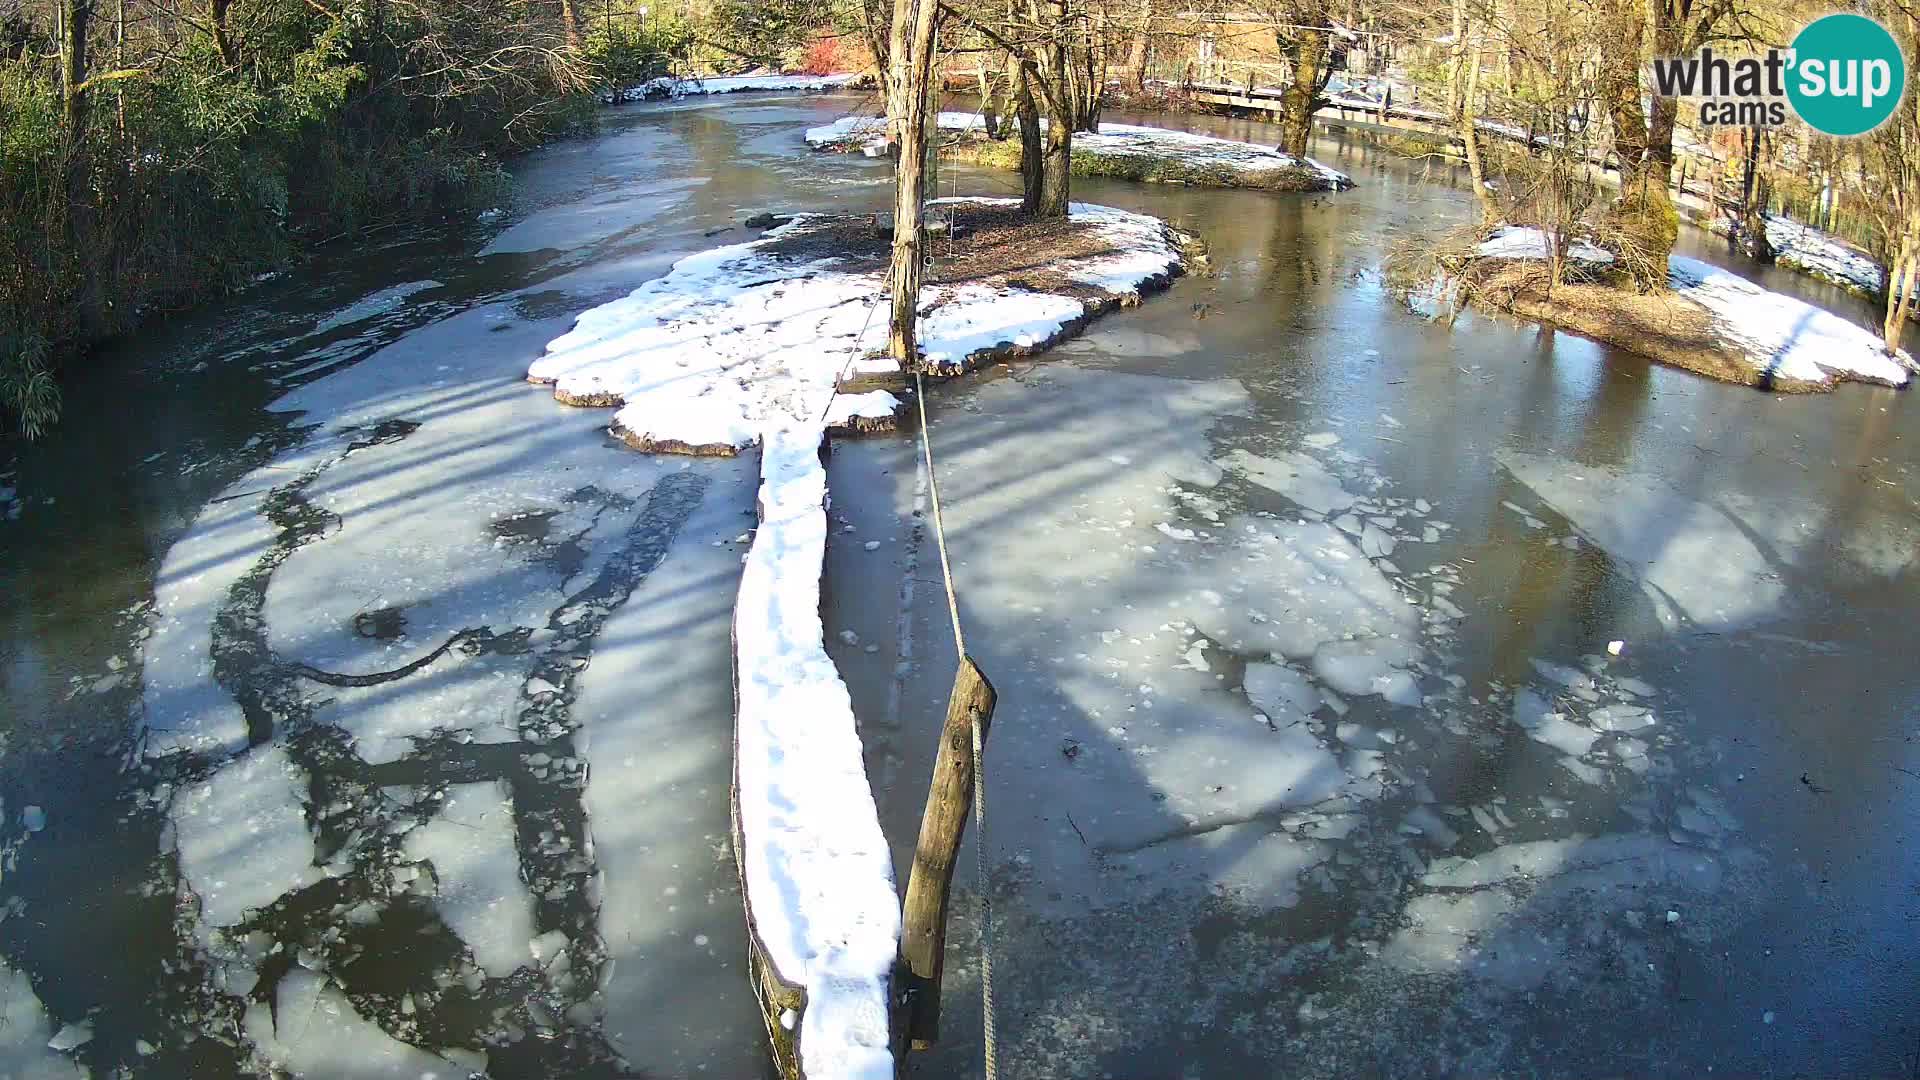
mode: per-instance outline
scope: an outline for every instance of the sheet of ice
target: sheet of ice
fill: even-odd
[[[1328,641],[1314,651],[1312,663],[1315,674],[1337,692],[1351,696],[1377,695],[1396,705],[1415,707],[1421,704],[1422,698],[1413,676],[1408,670],[1420,657],[1420,650],[1407,642],[1387,637],[1364,637],[1355,639]]]
[[[35,994],[28,975],[0,963],[0,1080],[79,1080],[87,1074],[77,1064],[47,1045],[55,1034],[56,1026]]]
[[[1779,575],[1752,538],[1756,531],[1718,506],[1680,494],[1660,478],[1594,466],[1585,466],[1550,456],[1505,452],[1497,455],[1503,467],[1577,528],[1583,539],[1595,543],[1637,577],[1664,625],[1730,629],[1757,622],[1779,611],[1787,595]]]
[[[1221,459],[1220,464],[1252,482],[1282,495],[1303,508],[1319,515],[1327,515],[1351,507],[1356,499],[1316,458],[1302,452],[1289,451],[1273,456],[1256,455],[1243,449],[1236,449]]]
[[[1321,695],[1304,676],[1285,664],[1250,661],[1246,666],[1243,683],[1249,701],[1277,728],[1304,721],[1321,705]]]
[[[1268,146],[1151,126],[1101,123],[1098,132],[1075,132],[1073,143],[1076,151],[1100,155],[1176,158],[1189,163],[1215,166],[1254,174],[1306,167],[1316,172],[1331,190],[1353,186],[1351,177],[1312,159],[1299,159]],[[884,146],[885,118],[849,115],[805,131],[806,142],[817,149],[858,146],[867,151]],[[950,132],[985,131],[984,117],[978,113],[942,111],[937,118],[941,130]]]
[[[468,1068],[388,1036],[381,1028],[361,1017],[339,989],[324,975],[295,966],[282,977],[273,1007],[265,1001],[254,1001],[244,1013],[244,1029],[259,1059],[301,1080],[456,1080],[469,1074]]]
[[[1713,316],[1717,329],[1740,345],[1763,371],[1777,377],[1827,386],[1842,377],[1896,386],[1905,386],[1915,362],[1904,352],[1889,356],[1880,337],[1854,323],[1791,297],[1768,291],[1739,276],[1696,259],[1672,255],[1669,266],[1670,285],[1680,294],[1704,306]]]
[[[1597,740],[1600,733],[1569,720],[1563,713],[1555,710],[1547,700],[1532,688],[1523,688],[1515,694],[1512,712],[1513,720],[1532,738],[1567,755],[1577,758],[1586,754]]]
[[[516,830],[509,787],[502,781],[452,785],[437,816],[410,832],[404,842],[404,854],[410,861],[430,863],[436,884],[434,906],[445,922],[473,952],[475,960],[492,976],[504,977],[529,960],[528,944],[534,935],[533,900],[521,880],[515,844]]]
[[[329,315],[316,324],[311,333],[321,334],[377,316],[398,307],[415,293],[442,286],[441,282],[429,279],[390,286],[370,294]]]
[[[208,638],[213,621],[229,590],[271,544],[275,531],[259,508],[263,494],[247,478],[232,486],[225,497],[210,502],[182,540],[169,548],[156,577],[151,634],[143,647],[144,749],[150,757],[182,751],[218,756],[238,752],[248,744],[247,720],[240,706],[214,680]]]
[[[198,898],[200,921],[211,926],[229,926],[239,922],[248,912],[322,879],[323,872],[315,863],[315,845],[306,820],[307,778],[281,747],[269,745],[251,750],[202,781],[185,787],[174,798],[170,821],[185,886]]]
[[[585,796],[594,862],[599,868],[598,924],[611,973],[599,990],[604,1006],[601,1028],[613,1048],[636,1067],[660,1076],[756,1076],[765,1070],[766,1049],[760,1039],[740,1037],[763,1023],[743,968],[747,947],[737,869],[732,856],[728,778],[732,776],[734,716],[730,623],[741,571],[740,550],[734,543],[757,488],[756,462],[745,458],[715,463],[713,485],[664,561],[606,623],[590,667],[579,675],[574,711],[583,727],[574,744],[589,768]]]
[[[826,545],[826,474],[818,455],[820,428],[800,425],[766,431],[762,445],[760,525],[743,570],[734,623],[737,699],[736,763],[743,873],[758,936],[779,973],[804,985],[808,994],[798,1042],[808,1076],[883,1079],[891,1076],[887,981],[897,948],[900,916],[892,878],[891,852],[880,829],[849,695],[825,649],[820,612],[820,577]]]
[[[1264,651],[1298,661],[1313,660],[1324,644],[1352,639],[1402,643],[1378,645],[1394,662],[1347,658],[1349,648],[1367,655],[1374,645],[1342,645],[1328,654],[1327,670],[1342,675],[1353,673],[1359,694],[1389,691],[1404,698],[1408,689],[1392,674],[1412,659],[1404,644],[1418,639],[1421,612],[1345,535],[1328,523],[1282,522],[1241,517],[1230,520],[1228,533],[1238,542],[1218,555],[1228,587],[1201,593],[1190,615],[1202,632],[1238,651]],[[1375,675],[1386,679],[1376,690]]]

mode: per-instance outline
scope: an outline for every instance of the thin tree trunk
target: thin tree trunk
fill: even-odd
[[[1128,61],[1128,84],[1137,92],[1145,92],[1151,33],[1153,0],[1139,0],[1139,25],[1131,43]]]
[[[1487,186],[1477,130],[1478,114],[1474,104],[1480,71],[1480,56],[1477,48],[1470,51],[1465,61],[1464,93],[1459,124],[1459,130],[1476,198],[1480,205],[1484,224],[1496,224],[1500,219],[1500,211],[1492,193]]]
[[[1886,315],[1883,325],[1883,338],[1889,351],[1899,350],[1908,317],[1915,276],[1914,241],[1909,237],[1902,240],[1899,250],[1888,273],[1888,287]]]
[[[560,9],[564,30],[568,44],[577,50],[582,44],[582,36],[581,23],[574,0],[560,0]],[[227,0],[215,0],[216,3],[224,4]]]
[[[1449,119],[1458,119],[1460,106],[1460,90],[1463,72],[1462,61],[1467,20],[1465,0],[1452,0],[1451,9],[1452,22],[1448,58],[1448,76],[1446,90],[1446,108]]]
[[[985,129],[989,138],[1001,138],[1001,122],[995,90],[995,85],[984,56],[977,70],[978,93],[981,100],[981,110]]]

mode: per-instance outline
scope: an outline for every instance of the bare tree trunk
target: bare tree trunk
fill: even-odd
[[[1033,214],[1040,218],[1063,218],[1067,216],[1070,197],[1071,142],[1076,118],[1070,71],[1070,58],[1065,36],[1068,12],[1067,0],[1045,0],[1044,9],[1040,0],[1034,0],[1029,7],[1030,16],[1037,26],[1049,21],[1054,31],[1049,41],[1039,48],[1039,62],[1036,72],[1041,101],[1047,115],[1044,143],[1040,198]]]
[[[1137,92],[1144,92],[1145,88],[1150,46],[1153,0],[1140,0],[1138,11],[1139,23],[1131,43],[1127,66],[1127,83]]]
[[[1746,253],[1762,263],[1772,263],[1775,256],[1766,229],[1765,208],[1769,200],[1768,183],[1758,164],[1762,146],[1762,130],[1755,126],[1743,133],[1747,146],[1740,227],[1738,232]]]
[[[1449,119],[1458,120],[1460,106],[1460,90],[1463,73],[1462,60],[1464,52],[1467,20],[1466,0],[1452,0],[1451,9],[1452,22],[1448,53],[1448,74],[1446,90],[1446,108]]]
[[[1478,115],[1475,102],[1480,72],[1480,54],[1478,48],[1470,50],[1465,60],[1464,93],[1461,106],[1459,130],[1476,198],[1481,206],[1483,224],[1494,224],[1499,222],[1501,214],[1492,192],[1487,187],[1477,128]]]
[[[581,23],[574,0],[560,0],[560,11],[566,39],[569,45],[576,49],[580,48],[582,41]],[[224,4],[227,0],[215,0]]]
[[[63,119],[69,147],[76,150],[83,140],[87,114],[85,84],[88,69],[87,38],[93,7],[93,0],[61,0],[60,14],[61,18],[60,52],[63,99]]]
[[[1029,68],[1015,59],[1013,95],[1021,144],[1020,167],[1023,194],[1022,211],[1026,216],[1039,216],[1043,200],[1044,170],[1041,128],[1038,108],[1034,98]]]
[[[936,0],[895,0],[890,46],[889,91],[889,120],[898,144],[890,273],[891,311],[888,354],[907,368],[919,361],[916,337],[917,302],[922,278],[924,242],[923,215],[926,158],[929,148],[928,117],[931,107],[931,82],[933,43],[938,5]]]
[[[1597,91],[1611,122],[1620,171],[1621,197],[1615,209],[1615,223],[1623,241],[1629,242],[1641,257],[1629,261],[1636,288],[1663,289],[1667,280],[1667,261],[1678,234],[1678,221],[1668,189],[1667,169],[1650,160],[1648,126],[1642,103],[1639,58],[1645,32],[1645,21],[1634,0],[1609,0],[1602,8],[1610,17],[1606,28],[1620,38],[1618,56],[1635,58],[1633,63],[1603,63],[1598,66]]]
[[[1883,338],[1889,351],[1899,350],[1911,306],[1911,297],[1915,283],[1915,243],[1910,235],[1903,238],[1897,253],[1888,271],[1886,316],[1883,325]]]
[[[996,94],[995,83],[984,56],[980,61],[977,71],[978,94],[981,100],[981,111],[987,136],[996,139],[1002,138],[1001,121]]]

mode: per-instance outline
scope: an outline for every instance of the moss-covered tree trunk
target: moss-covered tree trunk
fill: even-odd
[[[1041,218],[1063,218],[1067,216],[1070,199],[1071,152],[1073,129],[1071,104],[1063,93],[1047,95],[1048,106],[1044,137],[1041,196],[1034,215]]]
[[[1030,217],[1039,215],[1043,199],[1044,179],[1043,148],[1039,110],[1033,92],[1031,76],[1025,64],[1016,62],[1013,68],[1014,83],[1012,93],[1021,145],[1020,170],[1022,185],[1022,212]]]
[[[1281,16],[1291,21],[1275,28],[1282,56],[1291,63],[1291,76],[1280,97],[1281,151],[1296,157],[1306,157],[1311,134],[1313,114],[1322,103],[1322,94],[1332,74],[1333,60],[1329,28],[1330,12],[1327,0],[1310,0],[1286,10]]]
[[[1640,60],[1645,39],[1645,16],[1639,0],[1608,0],[1602,7],[1608,39],[1618,43],[1613,53],[1620,61],[1599,64],[1596,85],[1612,126],[1622,188],[1609,224],[1626,257],[1625,269],[1637,289],[1665,288],[1668,258],[1678,235],[1678,217],[1668,190],[1668,169],[1649,155],[1650,134],[1641,89]]]

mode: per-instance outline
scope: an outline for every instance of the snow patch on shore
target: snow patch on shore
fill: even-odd
[[[1175,158],[1191,164],[1216,166],[1256,174],[1304,167],[1318,173],[1331,191],[1353,186],[1351,177],[1310,158],[1298,158],[1267,146],[1151,126],[1102,123],[1097,133],[1077,132],[1073,138],[1074,151],[1105,155]],[[878,117],[850,116],[806,130],[805,141],[815,149],[859,149],[870,157],[884,154],[886,120]],[[980,113],[942,112],[937,115],[940,129],[951,132],[985,131],[985,119]]]
[[[1702,305],[1712,314],[1718,330],[1736,342],[1766,372],[1776,377],[1826,386],[1843,377],[1896,386],[1906,385],[1914,362],[1904,351],[1889,356],[1880,337],[1849,321],[1794,298],[1766,290],[1733,273],[1695,259],[1671,255],[1669,262],[1670,283],[1677,293]]]
[[[1884,272],[1881,266],[1869,256],[1850,247],[1834,235],[1779,215],[1765,215],[1765,227],[1768,240],[1775,253],[1775,261],[1779,265],[1868,294],[1877,294],[1883,285]],[[1732,228],[1731,222],[1722,214],[1708,221],[1708,229],[1718,235],[1727,236]]]
[[[861,72],[823,75],[756,75],[695,78],[659,77],[634,86],[601,94],[603,104],[652,100],[676,100],[691,96],[714,95],[753,91],[822,92],[846,89],[871,78]]]
[[[1829,387],[1843,378],[1899,387],[1906,384],[1916,364],[1907,353],[1888,354],[1880,337],[1836,315],[1789,296],[1769,291],[1734,273],[1688,257],[1674,255],[1669,257],[1669,284],[1677,295],[1700,305],[1711,316],[1716,330],[1744,353],[1760,372],[1774,379]],[[1539,228],[1508,226],[1497,231],[1475,249],[1482,258],[1545,259],[1548,239]],[[1584,240],[1575,240],[1568,251],[1574,260],[1592,265],[1609,265],[1615,256]]]
[[[877,355],[886,345],[885,286],[882,272],[837,269],[838,257],[788,258],[777,253],[780,241],[822,225],[825,218],[803,214],[758,240],[695,254],[622,299],[588,310],[528,370],[531,381],[553,383],[557,395],[580,402],[621,402],[613,424],[641,442],[722,454],[751,444],[768,424],[804,420],[834,428],[891,418],[902,403],[887,391],[834,395],[841,374],[897,373],[898,364]],[[1090,310],[1082,298],[1013,287],[964,284],[923,290],[922,352],[935,370],[959,370],[975,355],[1002,346],[1039,347]],[[1114,294],[1128,293],[1177,271],[1182,258],[1166,225],[1153,218],[1101,206],[1074,204],[1071,214],[1099,231],[1110,253],[1052,266],[1071,279]],[[962,213],[967,205],[1008,206],[1015,200],[941,200]]]
[[[1488,258],[1529,259],[1547,259],[1549,251],[1548,238],[1543,230],[1535,227],[1508,226],[1497,230],[1476,248],[1476,255]],[[1583,239],[1575,239],[1568,246],[1568,255],[1575,261],[1598,265],[1606,265],[1615,262],[1615,255]]]

